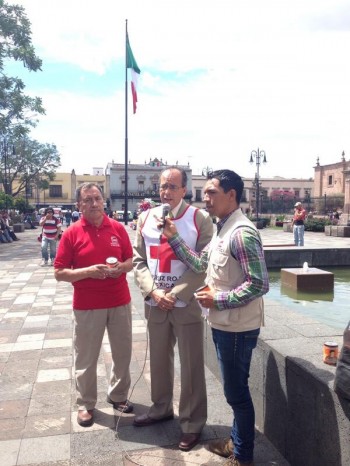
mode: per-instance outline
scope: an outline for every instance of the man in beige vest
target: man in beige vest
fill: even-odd
[[[151,391],[152,405],[147,413],[138,416],[133,420],[136,427],[145,427],[161,422],[173,419],[174,347],[177,341],[179,351],[181,370],[181,389],[179,407],[179,418],[182,434],[178,445],[181,450],[189,451],[198,443],[201,431],[207,420],[207,402],[204,370],[203,339],[203,320],[200,307],[194,298],[194,291],[204,283],[205,273],[196,274],[176,258],[161,230],[157,228],[158,218],[162,217],[163,206],[159,206],[142,213],[139,218],[135,240],[133,261],[135,277],[145,301],[145,313],[148,320],[148,327],[150,342]],[[186,193],[187,174],[181,167],[169,167],[160,174],[160,197],[163,205],[167,205],[174,222],[187,240],[196,251],[200,251],[213,237],[213,224],[211,218],[201,210],[187,204],[183,199]]]
[[[208,212],[217,218],[217,232],[210,244],[199,254],[189,247],[179,234],[174,223],[170,220],[166,220],[164,233],[176,256],[195,272],[200,273],[206,270],[207,274],[206,281],[207,289],[196,293],[196,298],[204,308],[208,309],[208,320],[212,328],[212,334],[222,375],[225,398],[235,414],[230,438],[214,441],[209,444],[210,451],[229,459],[224,465],[253,466],[254,435],[255,415],[248,383],[252,352],[256,345],[263,319],[263,295],[269,290],[268,277],[260,235],[256,228],[243,214],[239,206],[244,186],[241,177],[231,170],[218,170],[209,174],[204,190],[204,199]]]

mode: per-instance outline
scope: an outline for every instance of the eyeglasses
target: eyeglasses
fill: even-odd
[[[168,189],[171,191],[176,191],[181,188],[181,187],[171,184],[166,183],[161,185],[160,186],[160,190],[164,191]]]
[[[99,202],[103,201],[103,198],[99,196],[95,196],[97,197],[89,198],[81,199],[81,202],[85,204],[93,204],[95,202]]]

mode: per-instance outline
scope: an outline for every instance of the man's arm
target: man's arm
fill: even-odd
[[[190,268],[188,268],[176,283],[175,287],[170,291],[179,299],[187,303],[193,298],[194,291],[202,285],[203,285],[205,278],[205,270],[200,271],[202,272],[195,271]],[[211,240],[213,236],[213,223],[211,217],[198,210],[196,213],[196,221],[199,231],[199,236],[194,253],[200,253]]]
[[[146,249],[145,245],[144,240],[141,234],[141,229],[146,218],[147,213],[142,213],[138,220],[136,232],[133,249],[133,261],[134,273],[135,279],[140,289],[141,293],[144,298],[148,297],[154,289],[154,283],[152,275],[148,267],[147,260]]]
[[[183,239],[178,233],[175,224],[172,220],[167,218],[166,221],[163,232],[167,238],[169,243],[177,257],[190,268],[193,272],[197,273],[201,273],[206,271],[208,262],[208,249],[210,242],[200,250],[193,250],[187,245]],[[211,225],[211,238],[213,235],[213,225]],[[212,222],[209,216],[208,218]]]
[[[257,232],[251,228],[242,227],[236,229],[231,236],[231,253],[240,264],[242,270],[244,275],[244,281],[238,286],[226,292],[216,292],[214,298],[214,308],[221,310],[235,308],[244,305],[265,294],[269,291],[269,282],[268,273],[264,256],[263,247],[259,236]]]
[[[91,266],[77,269],[65,268],[55,268],[54,273],[55,277],[57,281],[63,281],[71,283],[81,280],[89,278],[100,279],[106,279],[109,273],[109,267],[103,264],[98,264]]]

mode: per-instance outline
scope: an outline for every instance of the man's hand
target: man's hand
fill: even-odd
[[[176,297],[174,297],[171,293],[167,293],[163,290],[155,289],[151,294],[151,296],[154,300],[159,308],[165,311],[168,311],[173,309],[175,305],[176,301]]]
[[[172,238],[177,232],[177,230],[175,224],[172,219],[166,217],[165,222],[163,229],[163,232],[164,236],[168,239]]]
[[[202,307],[215,309],[214,302],[215,290],[211,289],[204,291],[199,291],[195,293],[195,299],[200,303]]]
[[[89,276],[90,278],[99,279],[105,279],[110,276],[109,275],[110,269],[107,265],[103,264],[98,264],[89,267]]]

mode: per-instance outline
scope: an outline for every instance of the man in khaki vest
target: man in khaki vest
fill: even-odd
[[[204,190],[204,199],[208,212],[217,218],[217,232],[210,243],[200,254],[189,247],[178,233],[175,224],[170,219],[166,220],[164,233],[176,256],[195,272],[200,273],[207,270],[206,289],[195,293],[199,303],[208,310],[208,320],[212,328],[212,334],[222,375],[225,398],[235,414],[230,438],[214,441],[209,444],[210,451],[229,459],[224,465],[243,466],[253,466],[255,414],[248,383],[252,352],[256,345],[263,319],[263,296],[269,289],[267,268],[265,263],[262,243],[259,233],[255,227],[243,214],[239,206],[244,186],[241,177],[231,170],[218,170],[209,174]]]

